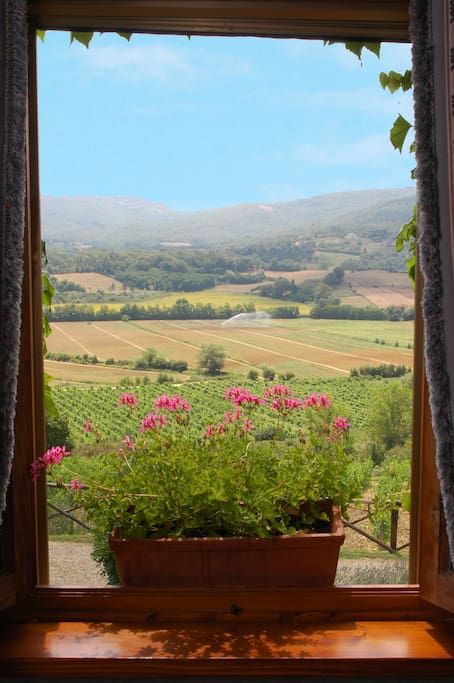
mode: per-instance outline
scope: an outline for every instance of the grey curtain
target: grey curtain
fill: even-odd
[[[418,224],[420,264],[424,279],[422,303],[425,333],[425,360],[434,433],[436,438],[436,458],[452,559],[454,559],[454,379],[454,348],[453,271],[449,181],[449,165],[451,161],[446,130],[447,96],[445,90],[445,78],[450,62],[446,35],[445,0],[411,0],[411,36],[413,48],[413,70],[415,113],[415,128],[419,214]],[[453,22],[454,3],[450,1],[451,23]]]
[[[0,0],[0,524],[6,503],[6,492],[9,480],[14,449],[14,424],[19,356],[21,312],[21,298],[23,271],[23,243],[25,212],[25,194],[26,160],[25,154],[27,87],[27,39],[26,0]]]

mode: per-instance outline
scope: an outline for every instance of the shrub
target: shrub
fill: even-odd
[[[266,367],[264,367],[262,371],[263,378],[266,380],[273,381],[275,378],[275,371],[270,368]]]
[[[259,373],[257,370],[253,369],[251,369],[248,373],[248,379],[250,379],[252,381],[256,381],[259,377]]]
[[[198,364],[199,368],[204,369],[211,375],[218,374],[222,369],[224,367],[226,354],[224,349],[222,346],[213,344],[204,344],[201,348],[198,359]]]

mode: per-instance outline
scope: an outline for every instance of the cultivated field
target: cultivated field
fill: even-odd
[[[385,271],[373,270],[366,271],[348,272],[345,276],[345,284],[351,288],[351,292],[366,299],[368,303],[375,305],[382,308],[392,305],[401,306],[414,306],[414,291],[411,286],[409,279],[406,273],[393,273]]]
[[[413,323],[407,322],[328,320],[303,319],[273,321],[269,327],[223,327],[221,321],[116,321],[102,322],[52,323],[53,332],[48,341],[49,351],[81,355],[96,355],[100,361],[110,358],[125,360],[133,360],[139,357],[146,348],[153,347],[162,355],[173,360],[186,360],[191,368],[196,368],[199,350],[202,345],[212,343],[222,345],[228,357],[225,371],[247,373],[250,369],[268,366],[279,372],[293,371],[297,377],[314,377],[347,376],[351,368],[386,363],[413,365],[413,351],[407,347],[413,342]],[[77,374],[78,368],[72,365],[72,374]]]
[[[328,272],[328,270],[324,270],[306,269],[308,270],[290,271],[264,271],[267,277],[274,278],[284,278],[292,280],[296,283],[300,283],[309,280],[320,280],[324,278]]]
[[[80,285],[88,292],[95,292],[99,290],[106,292],[120,292],[124,289],[122,283],[115,279],[95,272],[82,273],[76,272],[69,272],[67,273],[56,274],[53,276],[58,281],[68,280]]]

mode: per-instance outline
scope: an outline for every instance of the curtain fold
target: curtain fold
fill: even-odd
[[[445,0],[437,0],[436,4],[428,0],[410,0],[410,36],[412,41],[415,114],[415,131],[419,214],[418,219],[420,267],[424,278],[422,303],[425,339],[425,364],[433,426],[436,442],[436,459],[452,561],[454,558],[454,431],[453,427],[454,401],[454,380],[453,289],[450,203],[447,177],[450,158],[446,135],[446,100],[444,79],[446,67],[443,42],[444,10]],[[454,12],[454,3],[450,2],[450,10]]]
[[[19,359],[23,268],[23,242],[25,215],[26,143],[27,85],[27,0],[0,0],[0,524],[6,503],[6,492],[10,476],[14,447],[14,423]]]

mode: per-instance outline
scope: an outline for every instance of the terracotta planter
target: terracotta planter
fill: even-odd
[[[328,586],[334,583],[340,549],[345,537],[339,509],[331,508],[331,528],[329,533],[311,533],[275,537],[266,539],[241,537],[225,538],[205,538],[151,539],[130,540],[111,535],[109,542],[115,556],[121,585],[161,588],[178,587],[305,587]]]

